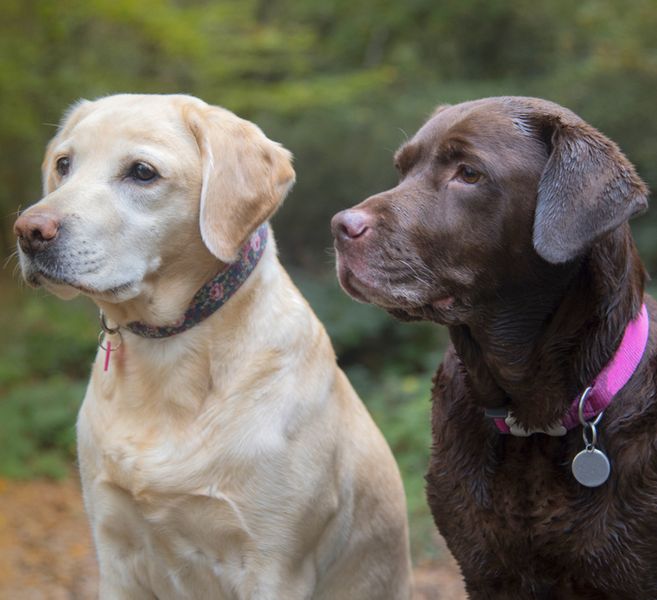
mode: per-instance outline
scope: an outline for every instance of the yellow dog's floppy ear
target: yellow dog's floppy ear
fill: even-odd
[[[200,200],[200,229],[202,238],[209,251],[222,261],[229,263],[236,259],[240,248],[259,225],[271,217],[282,202],[295,180],[291,153],[279,144],[268,139],[256,125],[238,117],[229,111],[218,107],[192,105],[185,112],[185,117],[198,144],[201,158],[203,179]]]

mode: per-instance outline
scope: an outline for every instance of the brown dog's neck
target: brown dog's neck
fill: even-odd
[[[646,274],[630,234],[629,226],[625,225],[594,245],[587,255],[578,261],[563,266],[532,265],[535,274],[518,285],[504,287],[496,298],[476,308],[478,317],[468,324],[450,327],[450,337],[465,368],[475,401],[483,407],[509,406],[520,423],[530,429],[545,427],[560,419],[577,394],[589,384],[612,357],[628,323],[636,315],[641,305]]]

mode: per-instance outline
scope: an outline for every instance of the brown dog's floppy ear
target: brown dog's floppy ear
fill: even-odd
[[[539,183],[533,233],[533,242],[537,253],[550,263],[564,263],[578,256],[595,241],[647,207],[647,188],[616,144],[572,113],[564,110],[561,114],[545,114],[539,119],[544,138],[551,139],[551,151]]]
[[[209,250],[222,261],[229,263],[236,259],[240,248],[258,226],[268,219],[280,205],[295,180],[290,153],[280,145],[268,139],[257,126],[222,108],[210,106],[188,106],[185,115],[186,119],[197,141],[201,155],[203,180],[200,201],[200,227],[202,239]]]

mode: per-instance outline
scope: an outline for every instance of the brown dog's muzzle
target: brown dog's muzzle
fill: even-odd
[[[335,241],[335,247],[338,255],[337,266],[338,278],[342,286],[348,294],[360,301],[368,301],[366,291],[374,287],[378,287],[372,275],[367,252],[365,250],[373,238],[375,221],[374,215],[365,209],[356,207],[339,212],[331,219],[331,228]]]

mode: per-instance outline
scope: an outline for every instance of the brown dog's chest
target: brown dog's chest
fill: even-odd
[[[430,474],[433,494],[447,516],[444,520],[438,515],[440,529],[467,532],[464,537],[471,537],[497,555],[501,564],[506,563],[505,554],[526,556],[528,552],[539,559],[568,560],[562,538],[565,531],[573,526],[573,515],[577,513],[581,495],[570,484],[568,449],[573,444],[566,442],[563,449],[554,447],[553,440],[534,440],[505,438],[485,444],[490,455],[463,454],[457,447],[441,447],[434,450]],[[586,515],[587,524],[596,519],[594,515]]]
[[[608,435],[606,447],[612,461],[612,474],[608,482],[599,488],[589,489],[578,484],[571,472],[571,460],[583,447],[580,429],[575,429],[563,438],[552,438],[543,434],[522,438],[499,434],[491,423],[482,417],[483,410],[470,403],[464,381],[447,365],[439,374],[435,390],[432,420],[434,444],[427,480],[428,497],[435,522],[461,566],[472,598],[480,588],[487,592],[496,586],[517,598],[648,598],[646,590],[657,590],[657,578],[653,572],[657,534],[646,529],[646,523],[657,523],[657,510],[653,501],[656,461],[642,463],[629,457],[650,457],[649,436],[636,433],[618,442],[624,436]],[[638,483],[628,487],[628,477]],[[610,419],[620,420],[610,411]]]
[[[467,580],[483,580],[485,586],[508,586],[513,598],[542,598],[542,595],[529,595],[528,589],[544,590],[548,598],[581,598],[574,590],[581,588],[619,589],[641,579],[641,568],[632,557],[633,535],[625,526],[622,507],[610,507],[605,501],[605,491],[583,489],[571,478],[569,461],[552,461],[553,456],[570,454],[548,448],[553,440],[545,444],[524,440],[501,440],[505,462],[501,465],[494,460],[481,462],[478,469],[471,462],[468,477],[464,478],[456,453],[435,451],[429,474],[429,499],[436,524],[459,562]],[[628,563],[616,572],[606,573],[604,565],[617,564],[624,559]],[[619,557],[619,549],[626,549],[625,557]],[[436,468],[437,464],[447,465],[441,472]],[[605,595],[592,596],[602,599]]]

